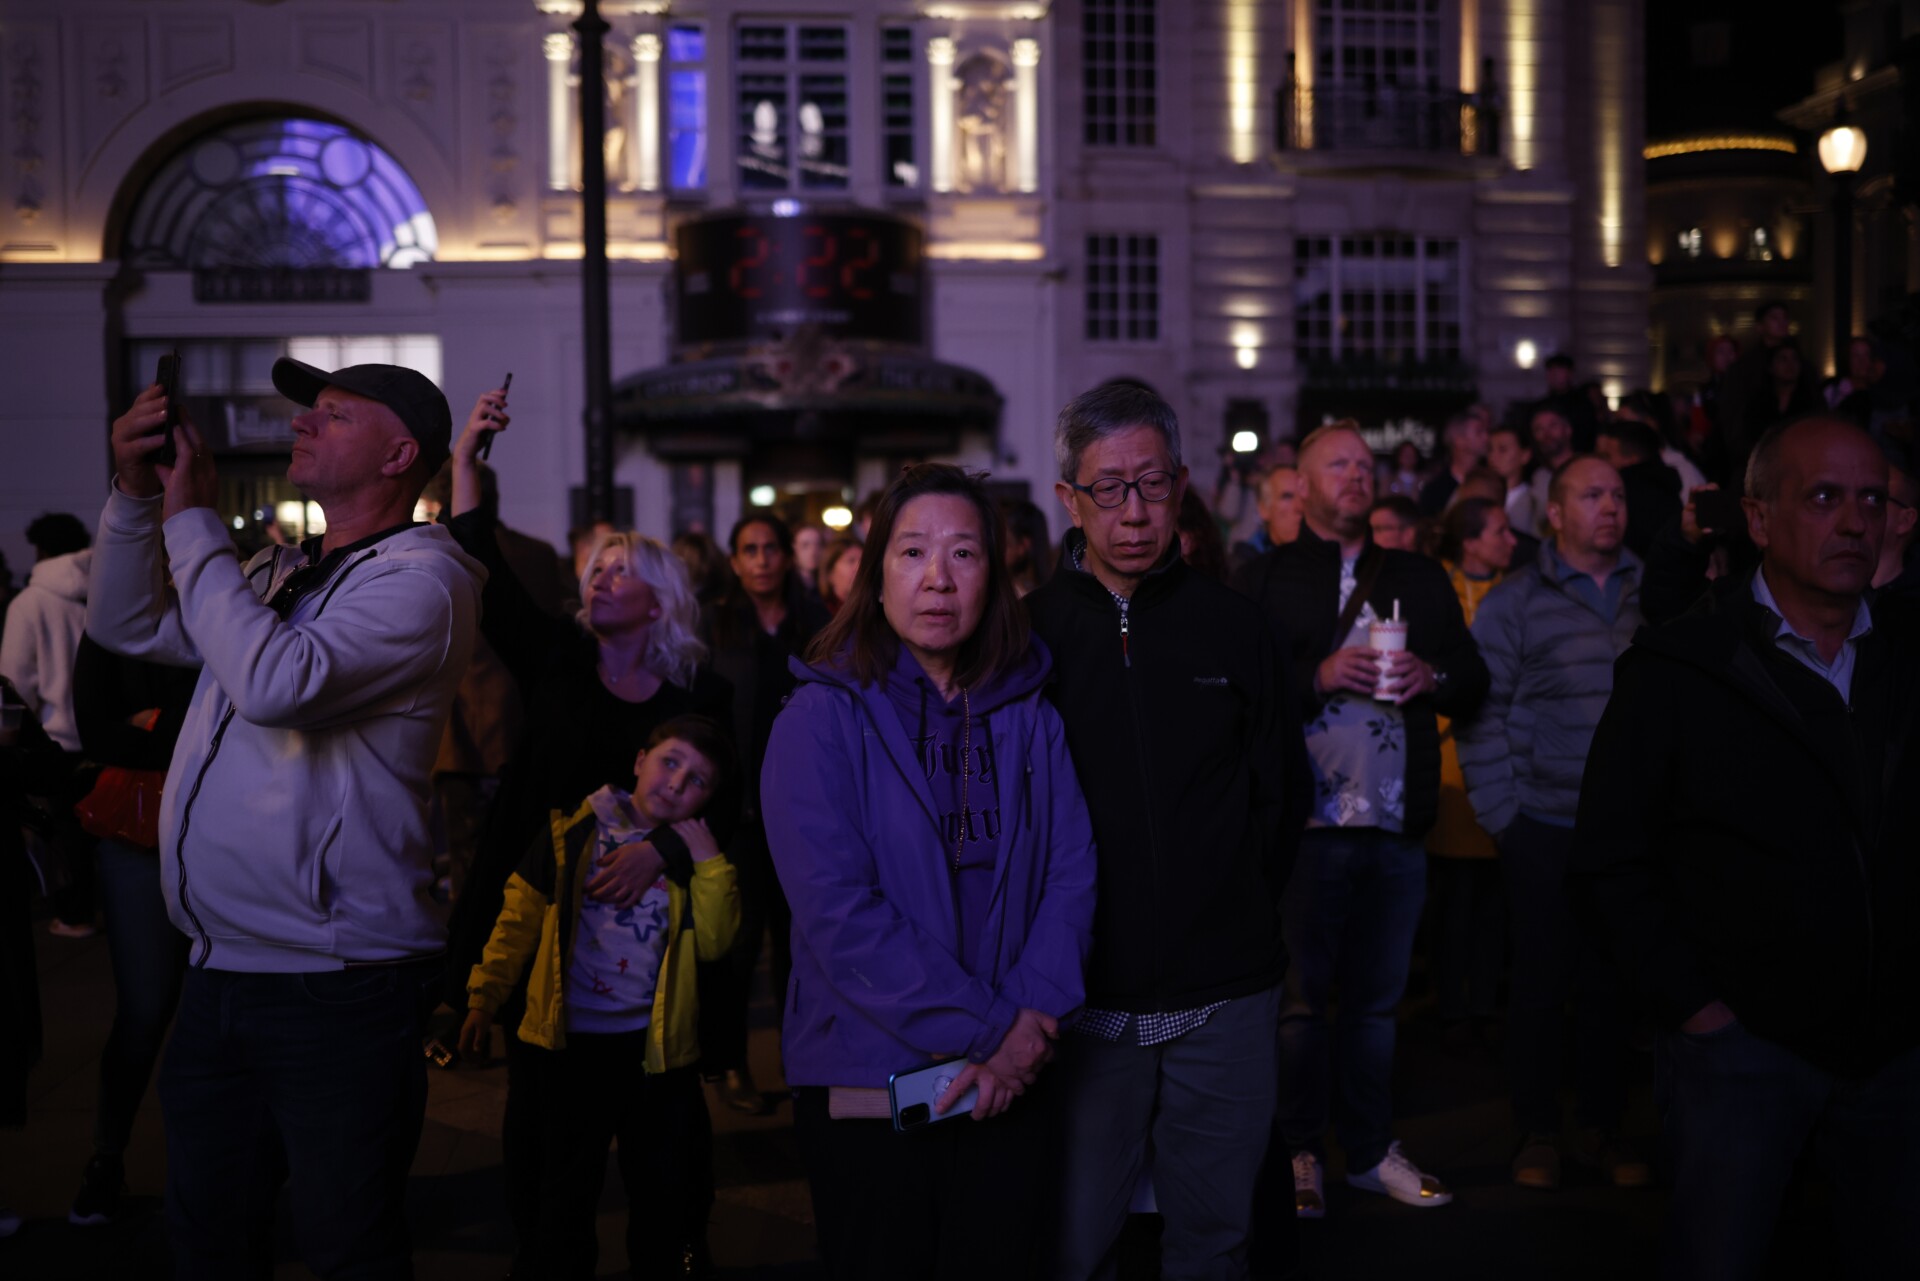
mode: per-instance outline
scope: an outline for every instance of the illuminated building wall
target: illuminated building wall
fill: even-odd
[[[1580,323],[1579,344],[1587,377],[1598,378],[1609,397],[1646,384],[1649,355],[1647,332],[1651,274],[1642,256],[1645,239],[1642,64],[1635,55],[1644,41],[1642,0],[1597,0],[1573,8],[1572,46],[1579,51],[1568,82],[1580,100],[1570,106],[1569,121],[1589,139],[1587,147],[1568,151],[1583,158],[1570,172],[1580,194],[1575,209],[1575,304]]]
[[[1538,359],[1559,348],[1630,383],[1646,378],[1630,333],[1643,303],[1637,0],[1449,0],[1415,24],[1419,71],[1383,107],[1344,77],[1347,4],[1302,0],[602,0],[609,26],[609,230],[615,379],[666,362],[673,344],[664,294],[675,223],[704,210],[841,204],[902,214],[925,228],[931,354],[987,373],[1007,400],[998,439],[964,439],[954,457],[1047,494],[1052,416],[1071,394],[1115,374],[1146,378],[1181,408],[1199,477],[1209,484],[1229,405],[1257,403],[1276,436],[1296,430],[1309,392],[1310,281],[1336,278],[1347,293],[1417,293],[1420,358],[1443,350],[1453,381],[1497,402],[1538,391]],[[260,333],[433,336],[456,413],[512,369],[516,420],[508,521],[558,539],[581,467],[577,71],[570,0],[412,0],[350,7],[197,0],[131,7],[122,0],[0,1],[0,264],[0,324],[20,357],[67,374],[0,405],[0,448],[30,439],[50,483],[27,495],[0,481],[0,547],[25,503],[91,510],[104,477],[108,324],[141,342]],[[130,202],[173,146],[261,102],[302,108],[379,142],[416,184],[438,240],[431,259],[377,274],[368,303],[302,307],[197,303],[180,273],[155,272],[108,317],[112,255]],[[747,27],[842,31],[843,99],[799,87],[818,62],[740,42]],[[632,488],[641,528],[668,533],[668,479],[640,439],[621,440],[617,482]],[[1146,108],[1088,90],[1090,71],[1122,80],[1146,67],[1154,85]],[[716,520],[745,502],[737,464],[716,465]],[[1103,22],[1151,36],[1100,44],[1085,33]],[[856,484],[885,480],[888,459],[860,457]],[[1096,315],[1096,275],[1121,282]],[[1133,310],[1150,278],[1151,323]]]

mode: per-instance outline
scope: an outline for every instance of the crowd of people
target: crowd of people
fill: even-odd
[[[1904,395],[1876,341],[1854,342],[1844,377],[1812,387],[1781,308],[1765,307],[1756,349],[1716,348],[1714,381],[1695,396],[1592,397],[1556,355],[1540,400],[1454,415],[1431,462],[1410,445],[1381,460],[1351,419],[1276,445],[1245,477],[1248,518],[1236,528],[1191,485],[1176,411],[1149,387],[1119,379],[1075,397],[1055,426],[1062,541],[1036,503],[995,501],[980,477],[944,463],[911,465],[839,535],[750,509],[726,536],[579,530],[569,566],[504,524],[484,447],[511,424],[505,389],[483,393],[459,431],[438,387],[398,367],[275,364],[274,384],[298,406],[289,478],[326,512],[326,533],[240,558],[218,514],[214,458],[183,419],[169,466],[152,457],[173,409],[152,386],[113,423],[114,483],[94,533],[70,516],[35,522],[36,566],[5,620],[0,830],[9,1024],[27,1031],[0,1058],[0,1123],[18,1124],[38,1043],[28,867],[38,866],[55,933],[107,931],[119,1004],[101,1061],[94,1149],[69,1218],[97,1226],[119,1213],[132,1120],[156,1066],[165,1125],[168,1241],[182,1277],[264,1276],[283,1183],[302,1260],[320,1276],[410,1276],[403,1187],[420,1136],[431,1057],[507,1055],[502,1168],[520,1278],[593,1276],[601,1181],[616,1146],[635,1277],[710,1275],[711,1104],[766,1114],[785,1103],[747,1065],[747,1005],[764,954],[822,1263],[834,1278],[1110,1276],[1127,1214],[1147,1200],[1162,1215],[1161,1276],[1230,1279],[1284,1266],[1288,1219],[1327,1216],[1329,1177],[1417,1210],[1446,1207],[1456,1192],[1394,1133],[1395,1040],[1420,939],[1447,1044],[1505,1058],[1516,1185],[1550,1191],[1577,1165],[1624,1189],[1671,1183],[1664,1265],[1672,1277],[1759,1275],[1773,1220],[1805,1165],[1833,1190],[1837,1275],[1913,1274],[1905,1137],[1920,1137],[1916,805],[1915,491]],[[1664,1160],[1622,1125],[1627,1097],[1653,1078]]]

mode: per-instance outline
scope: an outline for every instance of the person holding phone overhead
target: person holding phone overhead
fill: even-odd
[[[635,758],[661,723],[692,712],[730,723],[733,690],[707,668],[692,588],[679,558],[655,540],[632,532],[602,534],[594,544],[579,582],[582,607],[572,619],[545,614],[509,566],[496,536],[497,514],[483,501],[478,456],[483,444],[508,429],[507,388],[481,393],[452,450],[452,485],[446,525],[456,541],[488,570],[480,630],[523,692],[527,725],[505,768],[473,867],[450,924],[449,1003],[467,1007],[466,979],[482,952],[504,906],[509,879],[555,809],[568,813],[597,788],[630,784]],[[538,1096],[539,1052],[520,1036],[522,991],[516,988],[496,1013],[505,1027],[510,1090],[501,1130],[510,1212],[522,1250],[515,1267],[537,1275],[542,1260],[526,1250],[541,1234],[541,1175],[550,1135],[525,1100]],[[598,853],[583,890],[592,899],[624,910],[637,904],[660,875],[663,855],[650,840],[637,840]],[[723,848],[731,842],[730,797],[721,796],[712,807],[712,821]],[[692,1197],[699,1222],[712,1200],[709,1179]],[[698,1267],[706,1266],[704,1237],[686,1241]],[[707,1124],[704,1097],[696,1097],[701,1125]]]
[[[793,970],[783,1037],[787,1080],[796,1087],[796,1127],[813,1197],[820,1251],[835,1281],[890,1281],[902,1277],[1024,1277],[1032,1271],[1051,1129],[1040,1078],[1063,1018],[1081,1006],[1096,874],[1090,821],[1057,712],[1041,696],[1052,660],[1029,631],[1004,562],[1002,522],[981,481],[955,467],[927,463],[904,471],[877,504],[865,558],[844,606],[793,669],[801,684],[773,725],[763,773],[766,830],[774,865],[793,910]],[[971,1117],[896,1133],[889,1120],[888,1079],[943,1058],[958,1066],[936,1112],[978,1089]]]
[[[95,544],[86,632],[111,652],[177,666],[204,663],[165,782],[159,828],[160,879],[172,923],[189,938],[189,965],[158,1085],[167,1134],[166,1202],[174,1267],[182,1277],[261,1276],[273,1267],[272,1211],[281,1181],[289,1181],[296,1240],[305,1263],[320,1277],[411,1275],[403,1190],[425,1116],[424,1020],[440,990],[446,928],[434,901],[427,781],[459,681],[471,658],[484,571],[444,530],[411,522],[416,500],[449,453],[451,415],[442,391],[418,371],[373,363],[329,372],[283,357],[271,369],[274,386],[296,405],[288,478],[327,514],[326,532],[296,547],[270,546],[242,566],[216,507],[219,488],[212,452],[185,414],[175,433],[177,463],[157,468],[150,457],[172,407],[158,384],[145,389],[111,429],[116,471]]]

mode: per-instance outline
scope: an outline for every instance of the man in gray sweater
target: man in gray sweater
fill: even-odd
[[[1578,1123],[1572,1156],[1603,1169],[1618,1186],[1637,1186],[1648,1181],[1648,1168],[1623,1149],[1612,1132],[1620,1110],[1624,1028],[1618,996],[1599,956],[1576,930],[1565,885],[1583,772],[1590,743],[1612,689],[1614,662],[1640,628],[1641,563],[1624,544],[1627,516],[1624,484],[1615,468],[1592,456],[1577,456],[1555,472],[1546,512],[1553,536],[1534,563],[1509,576],[1482,602],[1471,629],[1492,677],[1478,717],[1456,728],[1461,762],[1475,816],[1500,845],[1512,919],[1513,953],[1508,1042],[1513,1103],[1522,1140],[1512,1173],[1521,1186],[1551,1188],[1559,1185],[1562,1065],[1568,997],[1575,999]]]

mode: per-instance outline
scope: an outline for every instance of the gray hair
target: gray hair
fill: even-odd
[[[1160,431],[1175,469],[1183,465],[1177,416],[1171,406],[1144,384],[1116,378],[1076,397],[1059,412],[1055,434],[1055,453],[1061,481],[1076,484],[1083,452],[1098,441],[1142,426]]]

